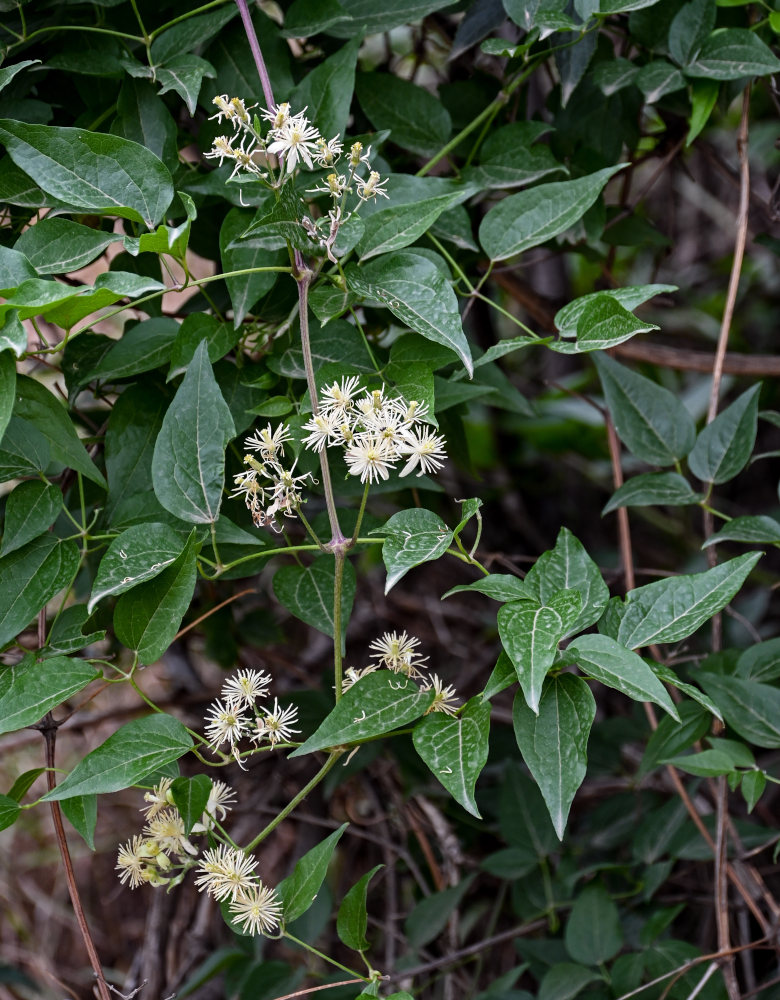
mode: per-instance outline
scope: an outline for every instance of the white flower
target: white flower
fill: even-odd
[[[410,636],[404,631],[399,634],[394,631],[390,633],[385,633],[379,638],[370,643],[371,655],[373,659],[378,659],[380,664],[397,673],[402,673],[411,677],[419,676],[419,668],[426,663],[428,657],[421,657],[415,650],[420,644],[420,639]]]
[[[257,432],[254,436],[248,437],[245,441],[246,446],[255,451],[260,451],[262,458],[267,461],[276,460],[277,456],[284,456],[284,443],[291,440],[290,430],[286,425],[280,424],[273,432],[269,423],[266,428]]]
[[[413,424],[416,422],[424,420],[427,416],[429,411],[429,405],[425,402],[420,402],[413,400],[407,402],[400,397],[393,401],[404,424]]]
[[[174,804],[170,792],[173,778],[163,777],[159,784],[155,786],[151,792],[147,791],[144,795],[144,800],[150,804],[141,810],[145,815],[147,820],[151,820],[162,810]]]
[[[260,882],[251,885],[237,893],[229,908],[231,914],[241,926],[244,931],[253,934],[261,933],[269,934],[277,929],[282,913],[282,905],[274,890]]]
[[[162,851],[177,854],[187,853],[197,855],[197,849],[186,839],[183,819],[175,808],[171,808],[162,811],[149,822],[143,831],[151,841]]]
[[[361,478],[361,482],[377,482],[381,479],[387,480],[396,458],[395,451],[386,439],[369,435],[354,438],[345,451],[345,460],[350,474]]]
[[[302,425],[302,429],[311,433],[302,441],[304,445],[315,451],[320,452],[329,444],[334,444],[337,431],[338,414],[322,411],[312,417]]]
[[[297,722],[297,707],[291,706],[281,709],[275,697],[273,709],[263,709],[261,714],[256,721],[257,732],[251,738],[259,743],[266,739],[273,748],[280,742],[288,742],[293,734],[298,734],[301,730],[293,729],[292,725]]]
[[[219,847],[206,850],[198,867],[199,876],[194,880],[200,891],[205,890],[219,901],[229,898],[235,900],[241,892],[248,890],[254,884],[252,874],[257,866],[258,861],[242,851],[221,844]]]
[[[352,408],[352,400],[360,388],[358,375],[349,377],[342,377],[341,383],[334,381],[331,386],[324,388],[321,393],[320,406],[324,410],[339,417]]]
[[[274,141],[268,146],[268,152],[283,158],[286,172],[291,173],[298,163],[299,157],[309,169],[313,168],[312,156],[317,153],[317,141],[320,137],[318,130],[315,126],[310,126],[306,118],[300,114],[288,119],[280,128],[273,129],[269,137],[273,137]]]
[[[418,464],[420,469],[417,475],[419,477],[426,473],[434,472],[441,468],[445,457],[444,447],[445,441],[443,437],[435,434],[431,429],[426,427],[421,429],[408,431],[398,449],[401,455],[410,457],[400,474],[401,477],[407,476]]]
[[[286,101],[273,106],[269,109],[265,109],[261,110],[261,117],[265,120],[271,123],[272,130],[280,129],[291,117],[290,110],[290,104]]]
[[[317,141],[317,152],[314,157],[316,161],[320,166],[327,167],[332,165],[337,162],[343,150],[343,145],[337,135],[327,142],[321,136]]]
[[[145,848],[146,841],[141,835],[136,835],[126,844],[121,846],[118,852],[116,868],[119,872],[119,878],[121,883],[129,882],[130,888],[134,889],[146,881],[144,877],[144,867],[149,855]]]
[[[356,142],[350,147],[350,157],[349,161],[350,165],[353,169],[357,168],[361,163],[368,165],[370,160],[371,146],[364,153],[362,143]]]
[[[233,499],[243,495],[245,503],[251,514],[255,525],[260,527],[263,523],[265,499],[265,492],[263,487],[257,480],[258,472],[253,468],[234,476],[235,487],[229,496]]]
[[[224,742],[229,742],[232,747],[239,742],[247,727],[247,720],[241,713],[241,704],[231,699],[227,699],[224,705],[220,700],[216,700],[210,708],[206,716],[206,736],[213,747],[218,747]]]
[[[451,716],[455,715],[458,707],[455,701],[457,695],[454,687],[450,685],[444,688],[442,680],[434,673],[429,680],[422,684],[421,691],[434,691],[434,698],[431,705],[428,709],[425,714],[433,712],[440,712]]]
[[[272,678],[270,674],[251,669],[242,669],[224,683],[221,692],[222,698],[229,700],[238,706],[251,707],[257,698],[263,698],[267,695]]]
[[[375,199],[378,194],[389,199],[389,195],[383,186],[387,184],[387,179],[380,181],[380,174],[372,170],[366,180],[359,177],[356,178],[357,188],[358,195],[362,201],[366,201],[370,199]]]

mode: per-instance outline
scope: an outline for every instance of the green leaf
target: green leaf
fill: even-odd
[[[487,212],[480,225],[479,238],[482,247],[492,260],[503,260],[546,242],[562,233],[578,221],[595,202],[609,179],[626,164],[617,164],[576,180],[549,183],[506,197]]]
[[[296,863],[293,873],[277,885],[277,893],[281,900],[283,907],[285,924],[289,924],[306,912],[314,901],[324,881],[329,863],[339,841],[348,826],[346,822],[342,826],[309,851]]]
[[[426,422],[435,422],[435,398],[433,368],[428,364],[417,362],[391,361],[384,370],[384,375],[389,382],[394,383],[397,390],[403,398],[410,402],[427,403],[430,412],[423,418]]]
[[[595,701],[586,681],[571,674],[563,674],[547,681],[542,694],[537,716],[526,704],[520,693],[516,695],[513,708],[513,721],[516,740],[524,760],[540,789],[559,839],[562,840],[571,803],[577,790],[585,777],[587,762],[587,742],[596,709]]]
[[[92,288],[85,286],[76,290],[77,294],[46,309],[46,315],[49,321],[57,324],[68,330],[72,329],[79,320],[101,308],[110,305],[122,298],[134,298],[150,292],[162,292],[165,286],[156,279],[129,272],[107,271],[98,275]]]
[[[598,63],[593,70],[593,78],[594,82],[605,96],[609,97],[630,85],[634,80],[639,70],[638,66],[627,59],[621,57],[617,57]]]
[[[153,522],[149,522],[129,528],[112,540],[98,567],[88,605],[88,613],[92,613],[97,603],[108,596],[121,594],[157,576],[180,556],[185,547],[185,540],[166,525]]]
[[[24,254],[39,274],[56,274],[78,270],[101,255],[108,245],[122,238],[117,235],[88,227],[59,216],[55,217],[47,216],[23,232],[13,248]]]
[[[691,87],[691,112],[689,130],[686,139],[686,147],[690,146],[694,140],[700,133],[707,123],[716,104],[720,89],[719,84],[715,81],[705,79],[693,80]]]
[[[503,649],[500,653],[495,666],[485,686],[483,693],[483,697],[487,700],[491,699],[496,694],[517,682],[517,675],[513,664],[511,660]]]
[[[525,602],[504,604],[498,611],[498,628],[502,644],[513,664],[525,699],[531,711],[538,715],[540,698],[545,678],[554,661],[558,645],[566,630],[561,615],[555,606],[532,606]]]
[[[177,146],[177,127],[174,119],[162,100],[158,97],[154,87],[146,80],[126,76],[122,84],[117,102],[117,115],[111,126],[111,132],[115,134],[144,146],[164,162],[174,167],[178,165]]]
[[[194,116],[199,95],[204,77],[212,79],[217,75],[213,66],[204,59],[190,52],[169,58],[164,65],[155,67],[155,76],[157,81],[161,86],[158,92],[161,95],[173,90],[182,97],[189,111],[190,116]]]
[[[746,679],[751,679],[759,681],[772,681],[780,678],[780,637],[762,642],[748,648],[739,655],[736,666],[736,674]]]
[[[7,555],[45,532],[53,523],[62,509],[62,494],[59,488],[53,484],[36,481],[22,482],[12,491],[6,503],[5,522],[1,551],[3,556]]]
[[[701,47],[694,62],[685,67],[685,74],[691,77],[702,77],[714,80],[736,80],[748,77],[761,76],[778,72],[780,63],[771,50],[756,34],[746,28],[722,28],[713,32]]]
[[[106,481],[87,453],[65,408],[41,383],[20,374],[17,378],[17,396],[14,415],[30,422],[47,440],[52,458],[81,473],[99,486],[106,488]]]
[[[431,894],[419,902],[410,913],[405,922],[404,929],[412,948],[419,948],[438,937],[446,926],[453,912],[459,905],[471,886],[475,876],[470,875],[460,881],[458,885]]]
[[[628,340],[637,334],[660,328],[656,325],[639,321],[613,297],[607,295],[597,296],[586,304],[580,314],[577,326],[577,348],[581,351],[603,350],[615,346]]]
[[[678,707],[680,722],[676,722],[671,716],[665,716],[660,720],[657,729],[650,735],[637,775],[638,779],[643,777],[659,765],[661,761],[672,757],[687,749],[708,732],[711,722],[709,713],[700,705],[684,700]]]
[[[695,427],[692,418],[678,397],[668,390],[619,364],[607,355],[595,354],[593,359],[601,379],[607,404],[620,439],[633,454],[651,464],[664,466],[686,456],[693,446],[695,438]]]
[[[34,425],[13,415],[0,442],[0,482],[4,482],[24,476],[36,475],[46,469],[50,461],[50,450],[48,440]]]
[[[580,637],[569,645],[565,653],[566,659],[576,661],[582,671],[607,686],[620,691],[636,701],[643,702],[650,701],[660,706],[674,718],[679,720],[677,710],[664,686],[651,669],[637,654],[627,649],[608,636],[593,634]]]
[[[192,313],[186,317],[178,329],[178,333],[171,349],[170,366],[166,382],[186,371],[200,342],[205,339],[207,343],[209,360],[213,363],[220,359],[237,344],[240,338],[240,331],[233,328],[230,324],[221,322],[213,316],[203,313]]]
[[[690,2],[684,3],[671,22],[668,40],[669,55],[678,65],[685,66],[695,58],[702,45],[715,27],[716,13],[716,6],[713,0],[690,0]]]
[[[531,591],[527,590],[523,580],[518,577],[507,574],[491,574],[470,584],[456,586],[448,591],[442,596],[442,600],[456,593],[476,591],[499,601],[504,602],[527,600],[536,601],[536,595]]]
[[[750,679],[731,676],[724,676],[701,671],[696,673],[696,679],[721,710],[728,727],[750,743],[763,748],[776,749],[780,747],[780,690],[775,686]]]
[[[723,718],[718,708],[713,701],[698,688],[681,680],[677,674],[668,666],[650,660],[644,659],[658,678],[666,684],[674,686],[681,692],[686,694],[722,722]]]
[[[96,213],[104,212],[146,224],[150,229],[160,221],[173,198],[173,186],[169,171],[153,153],[138,144],[119,137],[80,129],[30,124],[4,119],[0,121],[0,138],[12,160],[46,192],[73,208]]]
[[[554,965],[546,972],[541,981],[537,1000],[571,1000],[581,992],[587,984],[602,979],[598,972],[570,962],[559,962]]]
[[[688,463],[692,472],[703,482],[721,484],[734,478],[747,464],[754,446],[757,432],[758,399],[761,387],[760,383],[753,386],[745,392],[701,431],[688,457]]]
[[[769,543],[774,544],[780,544],[780,523],[775,519],[765,515],[745,516],[734,518],[725,524],[721,529],[711,536],[703,543],[702,548],[724,541],[734,541],[759,544]]]
[[[175,561],[154,578],[133,588],[118,599],[114,612],[114,628],[118,639],[129,649],[136,651],[141,663],[150,664],[158,660],[170,645],[179,629],[182,619],[191,602],[196,580],[196,557],[199,546],[194,528],[184,549]]]
[[[14,356],[11,350],[3,349],[0,352],[0,437],[4,434],[9,423],[13,412],[16,378],[16,364]]]
[[[37,661],[29,655],[16,665],[0,668],[0,734],[15,731],[38,722],[48,712],[87,686],[91,681],[100,676],[100,671],[85,661],[59,656]]]
[[[767,783],[767,778],[765,773],[757,770],[747,772],[743,775],[741,785],[741,791],[748,808],[748,813],[751,813],[764,791]]]
[[[446,211],[459,203],[461,196],[456,192],[435,197],[428,200],[397,206],[393,205],[371,214],[365,221],[364,232],[355,249],[362,260],[401,249],[413,243],[432,226],[435,221]]]
[[[634,506],[649,506],[653,505],[680,506],[694,504],[703,499],[702,494],[694,492],[687,480],[677,473],[647,473],[633,477],[616,490],[602,510],[602,516],[621,507]]]
[[[582,609],[576,620],[567,629],[567,634],[573,634],[595,623],[603,612],[609,598],[609,591],[596,564],[576,537],[567,528],[561,528],[554,547],[540,556],[523,581],[525,590],[541,604],[549,604],[552,598],[561,590],[573,589],[578,591],[582,598]]]
[[[449,283],[431,261],[409,252],[397,252],[383,257],[363,267],[352,267],[347,270],[347,280],[350,287],[359,294],[379,301],[407,326],[428,339],[451,349],[459,356],[471,377],[473,373],[470,349],[462,327],[456,296]]]
[[[320,132],[326,139],[343,134],[347,125],[355,82],[355,70],[358,51],[363,38],[356,37],[305,75],[289,99],[294,109],[307,107],[307,115],[315,123]]]
[[[395,145],[423,156],[433,154],[449,140],[452,125],[450,115],[438,99],[422,87],[389,73],[374,73],[368,74],[357,74],[355,90],[358,100],[366,116],[375,128],[392,130],[391,140]]]
[[[0,795],[0,830],[8,828],[15,822],[21,811],[21,807],[15,800],[4,795]]]
[[[634,649],[654,643],[676,642],[689,636],[727,604],[737,592],[763,553],[751,553],[733,559],[700,574],[684,575],[660,580],[628,592],[624,602],[616,601],[600,624],[600,632],[610,634],[625,648]]]
[[[54,789],[44,796],[44,801],[62,800],[88,794],[105,794],[126,788],[139,782],[152,772],[181,757],[192,748],[193,741],[186,729],[178,720],[167,714],[159,713],[131,721],[123,726],[76,765],[72,772]]]
[[[12,310],[5,313],[4,323],[0,327],[0,351],[11,351],[19,359],[27,350],[27,332],[16,312]]]
[[[229,7],[214,10],[200,16],[188,17],[164,31],[151,44],[151,62],[155,65],[166,63],[173,57],[202,45],[220,32],[230,20],[236,16],[237,12]]]
[[[437,779],[467,811],[476,817],[481,818],[474,796],[476,782],[487,761],[489,736],[490,706],[480,695],[469,700],[458,717],[450,717],[442,713],[429,713],[414,730],[413,741],[416,750]]]
[[[734,769],[734,763],[729,755],[714,749],[709,749],[700,752],[676,757],[662,761],[662,763],[671,764],[686,773],[703,777],[715,777],[731,773]]]
[[[94,836],[97,819],[97,795],[87,794],[63,800],[61,807],[63,813],[77,832],[81,835],[90,850],[95,852]]]
[[[236,242],[247,229],[252,219],[252,214],[235,207],[226,214],[220,230],[219,241],[223,272],[252,269],[259,267],[279,267],[287,265],[290,261],[285,250],[269,250],[265,248]],[[262,271],[225,279],[234,313],[233,322],[235,328],[239,328],[245,318],[262,296],[269,292],[277,280],[278,271]]]
[[[174,399],[166,412],[154,449],[152,467],[154,491],[163,507],[180,519],[198,524],[216,522],[224,488],[225,447],[236,434],[231,415],[214,377],[208,358],[207,344],[204,340],[197,349]]]
[[[212,787],[212,780],[204,774],[198,774],[190,778],[184,777],[176,778],[171,785],[171,795],[184,823],[185,835],[188,837],[194,825],[199,822],[206,808]]]
[[[345,895],[339,908],[337,919],[337,932],[340,939],[347,947],[357,951],[362,952],[368,949],[370,943],[366,940],[367,918],[367,892],[369,883],[376,873],[385,866],[380,864],[376,866],[368,872],[351,887]]]
[[[0,70],[0,90],[4,89],[20,71],[27,67],[42,62],[36,58],[31,60],[26,60],[7,66]]]
[[[549,125],[535,121],[512,122],[492,132],[481,147],[479,166],[467,168],[463,171],[464,180],[477,185],[481,188],[508,188],[524,186],[556,172],[567,173],[566,167],[555,159],[549,147],[543,144],[531,145],[540,137],[551,130]]]
[[[61,541],[51,534],[44,534],[0,559],[0,578],[4,582],[0,592],[0,646],[4,646],[18,635],[59,591],[70,586],[78,570],[79,562],[79,550],[74,541]]]
[[[180,328],[176,321],[167,317],[156,317],[141,322],[125,332],[121,339],[112,344],[93,366],[85,365],[69,387],[71,398],[84,386],[96,380],[112,382],[161,367],[168,362]]]
[[[335,596],[335,558],[329,555],[320,555],[306,568],[297,565],[280,567],[273,577],[273,589],[277,598],[293,615],[332,638],[335,638],[334,608]],[[347,561],[344,565],[341,599],[341,635],[343,652],[347,625],[351,613],[356,587],[356,577],[353,565]]]
[[[64,609],[59,615],[53,624],[49,635],[46,650],[48,655],[54,653],[71,654],[105,638],[106,630],[97,630],[84,635],[83,628],[89,616],[86,606],[82,604],[74,604]]]
[[[423,508],[413,508],[393,515],[382,528],[375,531],[386,536],[382,549],[382,556],[387,572],[385,595],[412,568],[425,562],[437,559],[446,551],[453,539],[453,533],[435,513]]]
[[[643,66],[633,81],[644,95],[646,104],[654,104],[667,94],[678,91],[685,87],[686,82],[681,72],[674,66],[665,60],[657,59]]]
[[[381,670],[363,677],[353,686],[348,689],[319,727],[303,744],[288,756],[295,757],[338,745],[362,742],[370,738],[384,735],[421,717],[429,708],[433,700],[433,690],[421,691],[411,679],[389,671]]]
[[[8,794],[9,797],[15,801],[20,802],[40,775],[46,772],[46,767],[38,767],[23,772],[14,782]]]
[[[623,936],[618,908],[602,885],[590,885],[585,888],[576,899],[568,919],[565,934],[565,942],[568,953],[575,961],[590,966],[596,966],[613,958],[621,949],[623,942]]]
[[[575,299],[556,313],[554,323],[561,337],[576,337],[581,317],[591,303],[606,296],[613,299],[629,312],[655,296],[676,291],[678,286],[661,284],[648,284],[650,285],[626,286],[621,288],[591,293]]]

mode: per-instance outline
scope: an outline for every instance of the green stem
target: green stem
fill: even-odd
[[[458,551],[456,549],[448,548],[446,554],[453,556],[468,564],[476,567],[486,576],[490,575],[490,572],[476,559],[465,552],[465,549]],[[459,543],[458,539],[455,541]]]
[[[703,500],[699,505],[703,510],[710,513],[714,516],[726,522],[732,521],[731,517],[715,509]]]
[[[342,695],[342,621],[341,604],[343,585],[343,578],[346,555],[343,547],[337,547],[334,552],[335,561],[334,574],[334,604],[333,611],[334,633],[334,680],[335,700],[337,704]]]
[[[324,549],[324,547],[310,523],[303,513],[301,504],[296,509],[297,514],[309,535],[318,548]],[[287,552],[295,546],[289,546],[287,550]]]
[[[222,564],[218,549],[216,537],[216,531],[215,522],[211,522],[211,536],[212,548],[216,562],[217,569],[222,568]]]
[[[228,0],[211,0],[211,2],[207,3],[173,19],[165,23],[152,31],[149,37],[151,42],[169,28],[183,21],[208,10],[225,4]]]
[[[308,292],[314,273],[305,267],[297,269],[296,280],[298,286],[299,308],[299,323],[301,335],[301,342],[307,385],[309,392],[313,415],[316,416],[319,410],[310,341],[308,317]],[[342,546],[345,540],[340,527],[333,491],[326,449],[319,451],[324,495],[331,529],[330,547]]]
[[[78,25],[54,25],[38,29],[25,37],[23,41],[28,42],[37,36],[47,32],[56,31],[71,31],[97,33],[135,42],[140,44],[144,44],[144,38],[139,36],[113,30],[90,26]],[[9,50],[16,47],[16,45],[11,45]]]
[[[239,558],[222,566],[220,572],[208,579],[215,579],[226,571],[256,558],[284,554],[292,554],[299,552],[321,551],[321,546],[313,544],[303,544],[295,546],[291,546],[268,549]],[[383,544],[385,538],[358,537],[354,544],[367,544],[372,545]],[[201,562],[213,568],[217,568],[216,563],[201,555],[199,558]]]
[[[351,537],[349,545],[350,548],[356,544],[358,537],[364,514],[370,487],[370,483],[366,482],[352,537]]]
[[[297,944],[321,959],[335,966],[345,972],[364,982],[370,982],[371,980],[352,969],[331,958],[305,942],[295,937],[287,931],[282,935],[289,940]]]
[[[325,763],[313,778],[291,800],[244,849],[246,853],[253,851],[306,797],[324,778],[333,767],[343,752],[343,750],[337,750],[330,753]]]
[[[512,93],[533,73],[542,57],[546,58],[549,53],[545,52],[534,60],[503,90],[494,99],[490,104],[454,137],[447,143],[417,172],[416,176],[424,176],[442,159],[458,146],[461,142],[485,121],[492,118],[507,102]]]
[[[138,24],[148,48],[148,45],[150,41],[149,35],[145,27],[137,6],[137,0],[131,0],[131,4]]]

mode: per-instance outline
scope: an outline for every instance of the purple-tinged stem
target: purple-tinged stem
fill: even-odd
[[[270,79],[251,17],[248,7],[247,0],[236,0],[250,47],[261,82],[266,107],[270,110],[275,106],[274,96]]]

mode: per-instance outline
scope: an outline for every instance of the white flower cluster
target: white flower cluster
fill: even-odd
[[[254,872],[258,862],[240,850],[222,845],[205,851],[198,868],[198,876],[195,881],[200,891],[205,890],[218,901],[229,901],[229,911],[245,932],[253,934],[271,934],[276,930],[282,915],[282,905],[273,888],[266,886]]]
[[[116,867],[121,883],[128,882],[133,889],[142,884],[157,886],[178,883],[192,863],[192,857],[197,856],[198,851],[185,834],[184,821],[175,805],[171,791],[172,778],[164,779],[143,797],[148,804],[140,810],[146,815],[146,824],[141,835],[136,835],[119,849]],[[224,819],[235,798],[233,790],[222,781],[213,781],[206,806],[199,822],[194,824],[190,835],[207,833],[213,829],[216,822]]]
[[[423,421],[428,413],[428,404],[385,395],[384,388],[371,391],[361,390],[358,376],[350,376],[334,382],[324,389],[318,401],[318,411],[301,428],[308,433],[302,443],[307,447],[319,453],[327,446],[342,447],[349,474],[360,477],[362,484],[387,480],[400,461],[405,462],[399,476],[404,477],[417,469],[417,477],[437,472],[443,466],[445,439]],[[288,472],[278,460],[284,456],[284,444],[291,439],[289,428],[281,423],[273,432],[270,425],[246,440],[246,446],[260,454],[261,462],[249,453],[243,457],[247,470],[235,475],[232,498],[242,496],[257,526],[268,524],[281,531],[276,519],[278,513],[292,518],[299,512],[302,501],[302,487],[311,474],[293,475],[297,459]]]
[[[363,677],[382,669],[401,674],[413,680],[421,680],[420,689],[424,691],[434,691],[433,701],[426,713],[439,712],[453,716],[457,713],[458,708],[456,691],[452,685],[445,686],[437,674],[433,674],[428,677],[421,673],[421,668],[426,668],[428,657],[421,656],[417,650],[421,640],[409,635],[404,631],[399,634],[394,631],[383,635],[370,643],[371,659],[376,661],[361,669],[349,668],[345,671],[342,683],[342,691],[348,690]]]
[[[211,705],[206,716],[206,735],[212,747],[216,749],[228,742],[232,754],[240,765],[239,743],[246,736],[257,745],[267,741],[272,748],[283,742],[288,742],[293,734],[300,732],[292,727],[297,721],[297,710],[293,705],[282,709],[275,697],[273,708],[255,704],[257,700],[266,697],[272,677],[261,671],[246,669],[240,671],[223,685],[220,698]]]
[[[357,399],[360,388],[358,376],[343,378],[325,389],[320,397],[318,411],[302,428],[310,433],[304,440],[305,445],[317,451],[329,446],[342,446],[345,450],[344,457],[350,473],[369,483],[387,479],[400,460],[407,460],[399,475],[403,477],[418,468],[417,476],[438,471],[443,465],[445,440],[423,422],[428,413],[428,404],[412,401],[408,402],[400,396],[388,398],[383,388],[365,392]]]
[[[284,456],[284,443],[290,440],[289,428],[281,424],[272,432],[270,425],[245,441],[246,445],[255,452],[259,452],[261,461],[249,454],[244,455],[244,462],[248,469],[234,476],[234,489],[230,497],[243,496],[256,526],[271,525],[275,530],[282,531],[276,520],[277,513],[294,518],[302,502],[301,491],[306,479],[314,481],[310,473],[294,476],[296,461],[288,471],[278,460]]]
[[[214,117],[221,123],[223,119],[233,125],[233,136],[218,136],[206,157],[218,159],[221,166],[225,159],[235,162],[231,177],[243,170],[272,187],[279,185],[298,168],[304,166],[310,170],[330,169],[339,163],[344,146],[339,135],[327,141],[305,115],[306,108],[294,114],[287,101],[260,111],[261,118],[268,124],[267,135],[262,134],[263,124],[257,117],[251,117],[243,99],[219,95],[212,100],[219,110]],[[332,172],[309,193],[327,193],[333,200],[333,206],[326,218],[316,221],[304,217],[302,224],[309,238],[323,249],[335,263],[332,250],[339,228],[368,200],[375,200],[377,196],[389,197],[379,173],[370,169],[371,147],[365,150],[360,142],[354,142],[350,148],[346,170],[342,173]],[[276,156],[280,164],[280,175],[277,182],[268,156]],[[357,200],[351,210],[347,210],[347,196],[356,193]],[[365,178],[357,172],[364,166],[369,170]]]

